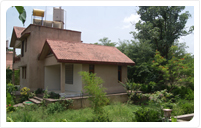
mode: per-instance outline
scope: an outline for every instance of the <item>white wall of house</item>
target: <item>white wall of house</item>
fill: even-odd
[[[73,64],[73,84],[65,84],[65,89],[66,91],[81,92],[82,88],[82,79],[80,75],[79,74],[80,71],[82,71],[82,64]]]
[[[49,91],[54,90],[60,90],[60,65],[54,65],[52,66],[46,66],[45,69],[45,90],[47,87]]]

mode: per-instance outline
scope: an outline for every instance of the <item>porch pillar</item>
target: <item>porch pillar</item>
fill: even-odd
[[[65,91],[65,63],[61,63],[61,64],[60,68],[61,66],[60,71],[60,77],[61,75],[60,79],[60,83],[61,93],[64,93]]]

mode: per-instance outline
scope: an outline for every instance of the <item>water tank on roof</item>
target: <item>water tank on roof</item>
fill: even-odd
[[[56,28],[61,28],[59,29],[63,28],[63,23],[61,22],[53,21],[53,27]]]
[[[53,10],[53,21],[58,21],[64,23],[64,9],[61,9],[61,7],[58,8],[54,7]]]
[[[49,27],[53,27],[52,26],[53,21],[49,21],[45,20],[43,22],[43,26]]]
[[[33,24],[40,25],[42,25],[42,20],[38,19],[33,19]]]
[[[33,16],[45,17],[44,16],[44,10],[37,9],[33,9]]]

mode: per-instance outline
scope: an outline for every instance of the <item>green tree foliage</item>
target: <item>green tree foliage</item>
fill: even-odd
[[[154,56],[154,52],[151,47],[149,43],[145,41],[146,42],[139,42],[131,40],[131,44],[129,41],[120,41],[119,39],[119,46],[117,48],[125,54],[132,60],[135,62],[135,66],[128,66],[128,79],[134,79],[135,82],[144,83],[151,72],[151,61]]]
[[[188,35],[189,34],[193,32],[194,26],[190,27],[188,31],[185,29],[185,25],[189,17],[191,17],[190,13],[187,11],[183,13],[181,13],[185,8],[184,6],[180,7],[181,6],[140,6],[139,9],[138,13],[140,16],[141,20],[137,23],[135,27],[138,31],[138,33],[133,33],[136,39],[146,41],[153,45],[150,46],[155,50],[158,50],[161,54],[161,55],[166,57],[167,60],[168,58],[168,54],[170,46],[171,47],[175,40],[179,39],[179,37]]]
[[[19,18],[22,22],[24,26],[24,22],[26,21],[26,12],[23,6],[15,6],[15,7],[19,14]]]
[[[158,83],[158,84],[162,85],[164,84],[168,90],[168,86],[169,86],[170,89],[169,90],[170,92],[174,87],[179,86],[185,86],[191,84],[195,85],[194,84],[194,74],[193,67],[194,67],[193,63],[189,64],[184,61],[187,58],[189,58],[189,54],[185,54],[184,58],[179,58],[174,56],[175,52],[179,49],[178,48],[177,46],[171,46],[170,49],[169,54],[173,56],[172,57],[170,60],[166,60],[165,58],[161,56],[159,51],[156,50],[156,53],[153,61],[151,62],[153,63],[152,66],[153,67],[160,72],[161,72],[162,78]],[[166,62],[165,63],[165,64],[162,63]],[[189,67],[190,66],[192,67]]]
[[[95,42],[97,43],[93,43],[97,45],[111,46],[115,47],[116,45],[116,43],[115,42],[111,42],[111,40],[110,40],[106,37],[103,38],[99,40],[100,43]]]

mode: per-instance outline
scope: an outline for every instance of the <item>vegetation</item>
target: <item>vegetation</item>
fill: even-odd
[[[19,14],[19,18],[22,22],[24,26],[24,22],[26,21],[26,12],[23,6],[15,6],[15,7]]]
[[[97,122],[108,122],[110,121],[108,117],[108,115],[106,111],[104,111],[103,106],[105,106],[109,101],[107,97],[106,96],[106,92],[104,92],[105,88],[102,87],[103,80],[99,77],[96,77],[96,74],[85,72],[80,72],[81,77],[82,75],[82,80],[84,84],[84,89],[89,96],[89,100],[91,101],[92,107],[94,110],[95,115],[96,115],[94,120]]]
[[[113,42],[106,37],[99,39],[100,43],[94,43],[98,45],[115,46],[118,44],[117,48],[135,62],[136,66],[128,66],[128,79],[126,83],[122,83],[123,87],[127,90],[129,97],[128,104],[119,103],[115,103],[108,105],[109,101],[106,96],[105,90],[102,86],[103,80],[92,73],[84,72],[80,72],[84,85],[84,91],[89,95],[89,99],[91,102],[92,107],[76,110],[68,109],[68,107],[73,101],[58,102],[46,105],[44,99],[41,106],[33,105],[15,109],[13,106],[15,99],[12,93],[16,90],[13,85],[7,83],[11,82],[12,74],[12,70],[7,70],[6,78],[7,84],[6,89],[7,103],[7,121],[12,122],[16,122],[20,121],[27,122],[33,121],[44,122],[100,122],[129,122],[133,121],[142,122],[154,122],[163,121],[163,109],[166,108],[172,109],[172,116],[194,113],[194,56],[186,52],[187,47],[185,43],[178,43],[178,39],[182,36],[185,36],[193,32],[194,26],[191,26],[187,31],[185,27],[187,20],[192,16],[187,12],[181,13],[186,7],[170,6],[156,6],[152,7],[148,6],[145,7],[139,7],[138,13],[141,19],[135,26],[138,32],[130,32],[133,36],[133,40],[119,40],[119,43]],[[58,94],[52,92],[48,93],[45,89],[44,94],[44,98],[58,98]],[[26,98],[33,94],[29,93],[29,89],[24,89],[21,93]],[[37,89],[34,94],[43,93],[43,89]],[[177,119],[171,118],[175,121]],[[140,90],[143,93],[139,93]]]
[[[63,122],[61,121],[65,120],[68,122],[90,122],[94,121],[94,110],[91,108],[77,109],[79,110],[66,109],[60,112],[56,112],[49,114],[48,115],[47,109],[42,109],[42,106],[34,105],[28,105],[23,108],[19,107],[18,107],[16,111],[11,113],[7,113],[7,116],[15,122],[23,122],[27,121],[38,122]],[[160,121],[161,113],[157,110],[155,106],[151,105],[144,106],[144,109],[142,109],[142,106],[138,105],[133,105],[120,103],[116,102],[118,103],[113,103],[109,105],[103,107],[104,111],[108,111],[108,118],[114,122],[128,122],[137,121],[136,117],[137,118],[139,118],[145,115],[145,113],[149,114],[149,117],[157,117],[159,116],[158,120],[156,118],[150,119],[147,120],[151,121]],[[172,115],[174,116],[178,115],[187,114],[193,112],[193,102],[185,101],[187,100],[180,100],[177,105],[173,107]],[[187,108],[184,104],[182,103],[189,104]],[[133,114],[138,112],[138,115]],[[8,117],[6,121],[9,121]],[[148,112],[146,111],[152,111],[150,112],[146,113]]]
[[[113,47],[117,44],[115,42],[111,42],[111,40],[110,40],[106,37],[103,38],[98,41],[102,42],[100,43],[97,42],[93,44],[100,45],[109,46],[113,46]]]
[[[12,73],[13,73],[11,69],[10,68],[9,66],[6,70],[6,84],[13,82],[12,81]]]

